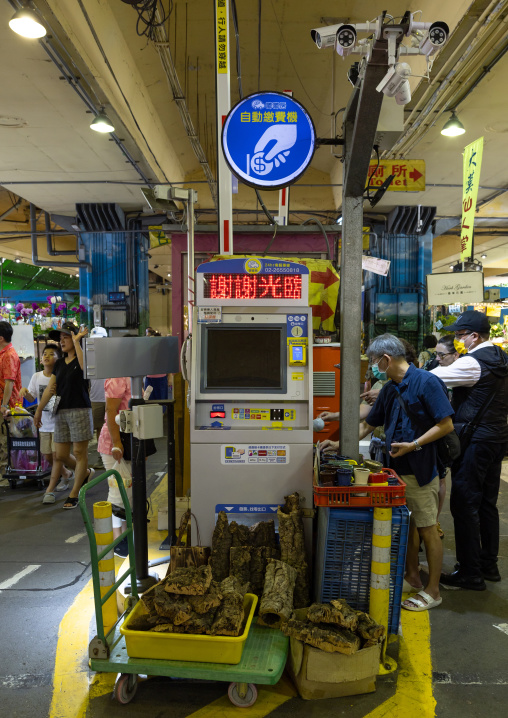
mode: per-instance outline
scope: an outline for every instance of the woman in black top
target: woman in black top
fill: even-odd
[[[49,333],[50,338],[59,340],[65,358],[56,361],[50,381],[44,392],[35,414],[34,420],[37,427],[41,426],[41,413],[54,393],[59,400],[55,421],[54,437],[56,458],[53,466],[49,485],[43,499],[44,504],[55,503],[54,490],[61,474],[62,465],[70,455],[71,447],[76,460],[75,480],[69,496],[63,505],[63,509],[74,509],[78,503],[78,493],[85,480],[89,479],[94,472],[88,468],[88,444],[93,435],[93,424],[88,382],[83,375],[83,356],[80,341],[88,332],[87,327],[80,331],[77,326],[69,322],[65,322],[60,330],[55,330]]]

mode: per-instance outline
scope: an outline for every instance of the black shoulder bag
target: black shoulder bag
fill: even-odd
[[[461,442],[455,430],[435,441],[436,448],[439,462],[445,467],[449,467],[461,455]],[[410,419],[412,421],[418,425],[418,421],[416,419],[410,412],[406,402],[397,391],[397,398],[403,410]]]
[[[475,430],[481,421],[484,414],[489,407],[492,401],[501,385],[502,379],[496,382],[493,389],[486,402],[480,408],[473,419],[468,422],[458,422],[455,424],[463,452],[470,442],[473,436]]]

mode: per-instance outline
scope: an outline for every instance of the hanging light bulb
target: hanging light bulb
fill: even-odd
[[[483,253],[481,256],[482,259],[486,259],[487,258],[487,254]]]
[[[452,115],[448,121],[445,124],[441,131],[442,135],[451,137],[458,136],[464,134],[466,130],[456,115],[455,111],[452,109]]]
[[[10,28],[19,35],[26,38],[37,39],[46,36],[46,29],[34,11],[27,7],[23,7],[15,13],[9,22]]]
[[[21,261],[21,260],[18,256],[15,260],[16,263],[20,263]]]
[[[101,108],[100,112],[96,116],[90,125],[90,128],[95,131],[102,133],[109,133],[114,131],[114,125],[104,111],[104,108]]]

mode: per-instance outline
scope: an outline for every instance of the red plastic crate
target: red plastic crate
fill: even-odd
[[[405,505],[405,491],[406,485],[394,471],[386,467],[381,470],[397,478],[398,482],[397,486],[367,486],[331,487],[322,487],[314,485],[313,489],[314,493],[314,506],[339,507],[351,507],[355,508],[377,506],[396,506]],[[367,494],[366,496],[354,496],[359,492]]]

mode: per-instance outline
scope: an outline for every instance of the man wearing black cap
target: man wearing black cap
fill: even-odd
[[[490,341],[490,324],[485,314],[477,311],[465,311],[449,329],[455,333],[455,347],[459,352],[466,351],[458,360],[449,366],[440,366],[432,371],[452,390],[452,404],[455,411],[454,425],[461,440],[461,456],[452,466],[452,483],[450,506],[454,521],[456,546],[457,570],[450,574],[442,574],[441,583],[455,587],[480,591],[486,589],[485,579],[491,581],[501,581],[497,564],[499,545],[499,518],[496,506],[500,482],[501,467],[508,445],[508,356]]]

